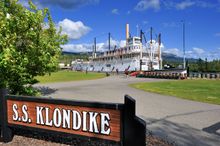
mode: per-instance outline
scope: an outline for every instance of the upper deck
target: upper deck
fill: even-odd
[[[142,45],[140,37],[131,37],[133,38],[129,38],[128,43],[125,47],[123,47],[113,50],[109,51],[105,51],[105,52],[97,56],[96,57],[96,58],[100,58],[112,56],[118,56],[128,54],[133,54],[140,53],[141,49],[142,49]]]

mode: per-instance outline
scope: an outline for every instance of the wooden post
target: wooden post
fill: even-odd
[[[0,124],[1,122],[1,130],[3,141],[4,142],[8,142],[12,141],[13,137],[13,135],[12,131],[7,125],[7,106],[5,97],[8,93],[8,90],[6,89],[0,89],[0,94],[1,108],[0,106],[1,119]]]
[[[3,99],[5,95],[4,96],[5,92],[4,94],[4,89],[0,89],[0,130],[2,131],[2,125],[3,119],[2,121],[3,117]],[[2,133],[3,132],[1,132],[1,133]]]
[[[7,90],[6,89],[2,89],[1,87],[0,92],[0,129],[2,134],[2,129],[3,117],[4,113],[3,112],[3,107],[4,103],[3,105],[3,99],[6,94],[7,94]]]
[[[207,74],[207,79],[210,79],[210,74]]]
[[[136,116],[135,115],[135,100],[130,97],[131,96],[125,95],[125,99],[124,117],[124,128],[123,126],[124,133],[123,131],[124,135],[123,137],[124,143],[123,141],[123,146],[146,146],[146,125],[145,121],[144,121]]]
[[[198,78],[201,78],[201,73],[198,73]]]

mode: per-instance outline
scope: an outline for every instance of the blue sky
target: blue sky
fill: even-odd
[[[187,57],[202,58],[215,59],[220,58],[220,0],[143,0],[33,0],[36,5],[40,8],[49,7],[54,21],[57,25],[63,27],[63,32],[69,35],[69,43],[63,47],[65,51],[79,52],[92,50],[93,37],[97,37],[98,49],[101,51],[105,50],[107,43],[107,33],[111,31],[112,37],[112,44],[123,47],[125,38],[125,24],[130,23],[130,30],[132,35],[137,35],[137,26],[145,31],[147,39],[150,37],[149,30],[152,25],[155,35],[162,32],[162,41],[164,46],[163,51],[168,53],[172,53],[179,56],[182,56],[182,25],[181,20],[185,20],[186,30],[186,53]],[[19,0],[23,5],[27,6],[27,1],[23,0]]]

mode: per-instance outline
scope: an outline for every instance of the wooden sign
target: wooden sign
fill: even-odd
[[[59,105],[51,104],[47,104],[32,102],[17,101],[11,100],[7,100],[8,114],[8,123],[13,124],[31,127],[44,129],[56,131],[73,134],[81,135],[90,137],[94,137],[120,142],[120,120],[121,118],[119,110],[106,109],[100,108],[95,108],[75,106]]]
[[[12,96],[0,96],[2,106],[1,106],[0,110],[3,115],[1,118],[0,122],[2,129],[1,129],[3,136],[3,141],[8,142],[12,140],[13,136],[13,132],[12,127],[18,128],[22,130],[23,128],[38,131],[51,132],[64,135],[68,134],[69,135],[78,137],[87,138],[85,137],[94,138],[98,141],[111,142],[115,143],[116,145],[127,146],[146,146],[145,138],[146,139],[146,123],[135,115],[135,101],[130,97],[126,95],[124,104],[120,104],[91,102],[87,102],[55,99],[38,97],[32,97]]]

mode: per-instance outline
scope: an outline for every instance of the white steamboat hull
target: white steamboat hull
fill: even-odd
[[[103,72],[115,72],[118,70],[119,72],[123,72],[127,70],[128,71],[138,71],[141,69],[142,71],[146,71],[150,70],[149,62],[148,61],[143,59],[142,63],[144,64],[140,67],[140,60],[136,59],[131,60],[131,59],[123,60],[116,60],[108,61],[98,62],[100,61],[95,62],[91,61],[92,62],[83,63],[74,65],[72,69],[75,70],[86,71]],[[154,70],[158,70],[159,68],[159,64],[156,64],[156,63],[152,65]]]

